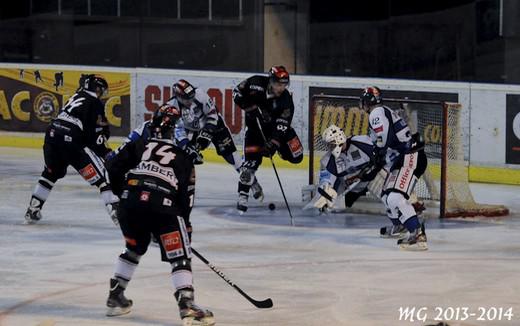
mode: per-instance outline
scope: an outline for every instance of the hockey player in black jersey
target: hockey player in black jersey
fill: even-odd
[[[108,84],[103,77],[95,75],[88,75],[83,80],[82,86],[78,90],[66,103],[56,118],[52,120],[47,129],[43,146],[45,166],[31,197],[30,203],[25,215],[26,223],[30,224],[39,221],[42,217],[41,210],[51,191],[56,181],[64,177],[68,166],[72,165],[89,184],[98,187],[102,198],[113,221],[117,224],[116,209],[118,198],[112,193],[110,185],[107,180],[103,159],[110,150],[106,145],[106,141],[110,136],[109,126],[104,111],[104,106],[100,99],[108,93]]]
[[[189,218],[192,206],[195,181],[195,170],[192,160],[184,151],[173,144],[172,137],[173,124],[180,116],[180,109],[170,105],[163,105],[154,115],[150,123],[145,126],[148,137],[139,137],[134,141],[128,142],[119,149],[118,153],[107,161],[107,168],[114,191],[121,199],[119,210],[120,225],[126,244],[126,249],[119,257],[116,263],[114,275],[110,281],[109,296],[107,300],[107,316],[118,316],[129,312],[133,302],[126,297],[124,292],[131,279],[140,259],[146,252],[151,240],[152,235],[158,239],[163,261],[171,263],[172,269],[171,278],[183,325],[191,325],[195,321],[202,325],[214,325],[215,321],[211,312],[201,308],[194,303],[194,294],[191,261],[192,254],[190,245],[191,227]]]
[[[263,155],[268,157],[278,152],[281,158],[294,164],[300,163],[303,158],[303,146],[291,124],[294,112],[294,105],[292,96],[287,89],[289,82],[289,74],[284,66],[273,66],[269,71],[268,76],[255,75],[241,82],[233,91],[234,102],[246,112],[245,122],[246,126],[244,145],[244,161],[241,167],[238,189],[239,197],[236,208],[241,212],[247,211],[248,195],[251,186],[255,180],[255,174],[262,161]],[[267,142],[264,141],[263,134],[266,138]]]

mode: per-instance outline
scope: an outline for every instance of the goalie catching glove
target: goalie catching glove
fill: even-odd
[[[308,209],[317,208],[321,211],[323,211],[334,206],[334,202],[337,197],[337,193],[328,183],[322,187],[321,186],[317,189],[317,193],[314,197],[303,209],[306,210]]]

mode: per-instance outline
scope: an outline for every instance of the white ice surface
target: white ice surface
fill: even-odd
[[[264,310],[255,308],[197,259],[193,260],[197,303],[214,311],[218,325],[424,325],[428,323],[399,321],[399,306],[427,307],[429,320],[435,317],[434,307],[467,307],[475,313],[479,307],[513,308],[513,321],[478,322],[475,315],[463,323],[454,322],[449,325],[520,325],[520,223],[517,217],[476,222],[429,220],[427,224],[430,251],[426,252],[403,252],[398,249],[394,240],[379,239],[378,228],[386,222],[383,217],[355,216],[311,217],[301,212],[300,187],[306,180],[304,171],[279,169],[298,226],[292,228],[270,166],[262,167],[258,175],[266,193],[265,204],[252,204],[249,214],[239,218],[234,211],[238,175],[228,165],[208,164],[198,167],[197,201],[192,216],[194,231],[193,245],[252,297],[259,299],[272,298],[275,308]],[[58,182],[43,210],[43,220],[36,225],[22,225],[23,217],[32,190],[42,169],[42,154],[37,150],[0,148],[0,326],[51,325],[181,325],[169,280],[170,266],[160,261],[158,248],[152,247],[143,258],[127,291],[127,296],[134,300],[134,310],[124,317],[105,318],[105,302],[114,263],[124,245],[120,232],[108,218],[96,189],[91,187],[71,170],[66,178]],[[508,204],[516,216],[520,211],[519,186],[472,185],[476,199],[482,202]],[[278,208],[272,213],[266,207],[268,202],[275,202]]]

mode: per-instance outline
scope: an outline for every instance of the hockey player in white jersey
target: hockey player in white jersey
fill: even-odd
[[[346,207],[351,207],[358,198],[366,194],[368,184],[375,176],[378,172],[373,164],[374,152],[374,145],[369,136],[361,135],[347,137],[341,129],[335,125],[331,125],[322,133],[322,138],[329,148],[327,152],[320,160],[320,171],[319,184],[316,195],[313,199],[304,209],[308,209],[313,207],[317,208],[321,211],[325,211],[332,208],[335,200],[339,194],[344,193]]]
[[[398,240],[398,244],[402,249],[411,250],[427,250],[427,240],[424,227],[420,222],[414,207],[408,200],[418,180],[425,171],[427,166],[427,158],[424,152],[424,143],[420,139],[419,133],[412,135],[406,122],[394,111],[388,107],[384,106],[381,92],[378,87],[373,86],[365,88],[360,98],[360,107],[369,113],[369,123],[370,135],[375,145],[375,158],[376,166],[385,167],[388,172],[383,188],[382,199],[386,206],[391,212],[392,226],[381,228],[381,235],[398,233],[397,229],[405,227],[409,234],[409,236]]]
[[[236,148],[229,129],[225,123],[223,118],[219,113],[214,103],[208,95],[185,80],[181,79],[173,85],[173,97],[165,104],[177,106],[181,108],[182,118],[177,122],[174,133],[175,142],[177,146],[186,150],[193,159],[195,164],[200,164],[204,161],[200,152],[206,149],[212,141],[216,149],[217,154],[224,158],[238,173],[242,164],[242,159]],[[259,183],[255,178],[251,191],[254,198],[259,200],[263,200],[263,191]]]

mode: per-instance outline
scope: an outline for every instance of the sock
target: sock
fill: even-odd
[[[409,218],[404,222],[404,226],[406,227],[409,232],[412,232],[419,228],[420,228],[420,223],[418,217],[415,215]]]

